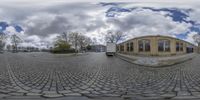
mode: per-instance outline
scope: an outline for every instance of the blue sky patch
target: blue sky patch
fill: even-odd
[[[130,11],[132,10],[123,8],[117,7],[112,7],[106,11],[106,16],[109,17],[115,17],[116,13],[119,12],[132,12]]]
[[[151,10],[155,12],[159,12],[164,11],[162,12],[166,12],[168,13],[164,16],[169,17],[171,17],[173,21],[181,23],[183,22],[192,24],[192,27],[189,28],[191,33],[193,31],[199,33],[200,33],[200,26],[199,24],[198,26],[196,22],[192,20],[188,20],[187,18],[189,18],[189,13],[193,11],[192,9],[186,9],[170,8],[160,8],[146,7],[142,7],[142,9],[147,9]],[[128,13],[135,10],[136,9],[138,9],[138,7],[127,8],[119,7],[118,5],[114,5],[114,7],[112,7],[106,11],[106,17],[115,17],[115,15],[121,12],[126,12]],[[181,39],[185,39],[187,38],[187,34],[189,34],[189,32],[184,32],[186,33],[183,33],[176,35],[176,37]]]
[[[6,22],[0,22],[0,31],[1,33],[6,30],[7,27],[12,26],[15,28],[16,32],[19,32],[24,31],[21,26],[17,25],[10,25]]]
[[[8,23],[4,22],[0,22],[0,28],[1,26],[0,31],[1,32],[3,32],[6,28],[7,27],[9,26]]]
[[[187,37],[188,32],[184,33],[178,34],[175,36],[180,39],[186,39]]]

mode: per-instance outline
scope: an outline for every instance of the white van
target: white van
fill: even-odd
[[[114,43],[107,42],[106,47],[106,55],[109,56],[114,56],[116,52],[116,44]]]

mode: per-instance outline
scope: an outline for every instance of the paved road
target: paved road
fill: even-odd
[[[192,60],[183,63],[168,67],[162,68],[151,68],[135,65],[122,60],[116,57],[108,57],[103,53],[91,53],[83,55],[75,56],[58,55],[54,55],[46,53],[6,53],[0,55],[0,99],[34,99],[38,99],[55,98],[59,100],[66,100],[67,98],[70,100],[82,100],[95,99],[99,100],[104,98],[101,97],[108,97],[103,100],[111,100],[112,97],[114,100],[145,99],[181,99],[179,100],[191,98],[195,99],[200,97],[200,55],[198,55]]]

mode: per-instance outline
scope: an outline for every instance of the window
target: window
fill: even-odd
[[[127,52],[129,52],[129,43],[127,43],[126,46],[127,50],[126,48]]]
[[[176,51],[179,51],[180,46],[179,48],[179,44],[180,43],[176,42]]]
[[[180,43],[180,51],[183,51],[183,43]]]
[[[149,40],[145,40],[145,51],[150,51],[150,41]]]
[[[130,51],[133,51],[134,47],[133,49],[134,46],[132,41],[130,44]]]
[[[166,52],[170,51],[170,41],[168,40],[159,40],[158,43],[158,51],[162,52]]]
[[[176,43],[176,51],[181,52],[179,51],[183,51],[183,43],[177,42]]]
[[[141,52],[145,52],[143,51],[147,52],[150,51],[150,40],[139,40],[138,44],[139,48],[140,53]]]
[[[138,43],[139,47],[139,51],[143,51],[143,41],[141,39]]]
[[[117,51],[120,51],[120,46],[118,44],[117,49]]]
[[[124,51],[124,45],[120,45],[120,51]]]
[[[158,42],[158,51],[164,51],[164,41],[160,40]]]
[[[165,51],[170,51],[170,41],[168,40],[166,41],[165,42]]]

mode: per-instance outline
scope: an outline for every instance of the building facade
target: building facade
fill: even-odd
[[[4,44],[5,45],[3,41],[0,39],[0,52],[2,52],[4,48]]]
[[[154,36],[144,36],[136,38],[134,38],[124,42],[117,45],[117,51],[120,53],[132,55],[137,55],[154,56],[162,56],[177,55],[189,53],[197,52],[198,50],[197,46],[194,45],[188,42],[175,38],[167,36],[163,36],[158,35]]]
[[[93,52],[105,52],[106,50],[106,46],[104,45],[91,45],[91,50],[88,51]]]
[[[39,48],[31,46],[25,46],[27,47],[23,46],[19,46],[16,48],[15,49],[14,45],[7,45],[6,48],[7,51],[12,52],[15,50],[18,50],[15,52],[39,52],[40,51]]]

